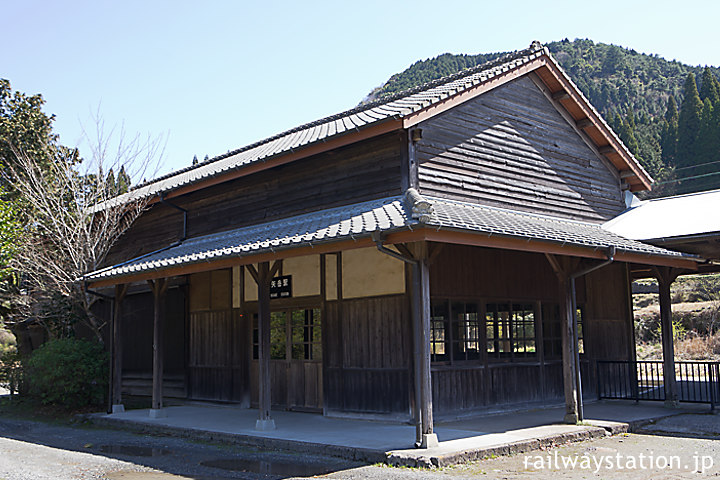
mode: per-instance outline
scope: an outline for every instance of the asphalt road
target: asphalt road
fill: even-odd
[[[142,436],[130,432],[77,425],[52,424],[23,420],[0,418],[0,480],[47,479],[108,479],[112,480],[213,479],[238,479],[298,478],[318,475],[334,479],[467,479],[479,477],[489,479],[557,479],[558,475],[572,479],[588,478],[673,479],[720,477],[720,415],[688,414],[669,418],[646,427],[643,433],[609,437],[525,454],[489,459],[471,464],[434,470],[401,469],[378,465],[360,465],[337,459],[278,452],[265,452],[228,445],[193,442],[185,439],[157,436]]]

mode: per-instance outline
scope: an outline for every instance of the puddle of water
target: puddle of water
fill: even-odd
[[[324,465],[316,464],[295,463],[287,461],[244,459],[227,458],[200,462],[201,465],[213,468],[234,471],[240,471],[264,474],[286,476],[310,476],[327,474],[332,472],[333,470]]]
[[[155,457],[169,455],[173,452],[160,448],[125,445],[103,445],[98,448],[101,453],[124,455],[138,457]]]

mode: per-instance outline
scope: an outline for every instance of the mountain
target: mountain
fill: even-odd
[[[720,69],[713,67],[690,66],[674,60],[668,61],[656,55],[643,54],[631,49],[585,39],[565,40],[545,45],[567,73],[618,134],[656,182],[652,195],[657,196],[720,188]],[[368,102],[495,59],[507,52],[467,55],[443,54],[431,59],[417,61],[405,70],[392,76],[386,83],[372,91],[362,103]]]

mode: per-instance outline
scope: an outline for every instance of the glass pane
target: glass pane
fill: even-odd
[[[305,324],[306,310],[293,310],[291,313],[291,324],[293,328],[300,327],[304,326]]]
[[[511,344],[512,332],[510,327],[511,321],[511,317],[510,306],[507,304],[499,304],[497,307],[497,317],[498,327],[497,331],[498,347],[498,351],[501,353],[509,353],[511,350]]]
[[[437,301],[433,300],[431,304],[431,336],[430,340],[431,354],[431,358],[434,362],[447,360],[447,322],[447,307],[448,305],[446,301]]]
[[[297,360],[301,360],[305,359],[305,349],[303,344],[293,344],[291,350],[292,359]]]
[[[322,340],[322,329],[320,324],[319,323],[312,327],[311,328],[311,333],[309,336],[312,342],[320,343]]]
[[[271,329],[270,330],[270,340],[271,344],[270,359],[286,359],[286,325],[287,319],[286,312],[272,312],[270,322]]]

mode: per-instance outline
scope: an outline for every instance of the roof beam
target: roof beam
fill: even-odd
[[[592,118],[601,135],[605,138],[609,145],[613,147],[629,169],[635,172],[639,185],[633,185],[633,190],[651,189],[651,185],[652,179],[637,162],[629,151],[622,143],[615,133],[611,130],[607,124],[587,101],[574,84],[553,59],[547,59],[544,67],[538,71],[541,77],[548,74],[558,83],[561,88],[569,93],[573,101],[587,118]]]
[[[551,94],[552,99],[556,101],[560,101],[564,100],[569,99],[571,98],[568,92],[563,89],[560,90]]]
[[[583,130],[593,126],[593,121],[589,118],[583,118],[581,119],[576,121],[576,126],[581,129]]]

